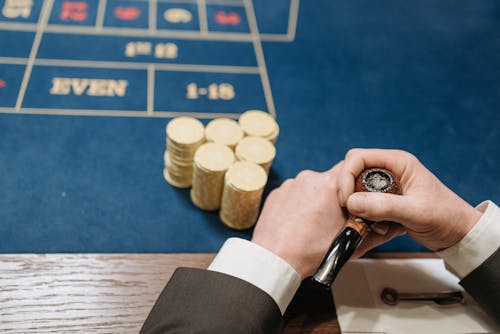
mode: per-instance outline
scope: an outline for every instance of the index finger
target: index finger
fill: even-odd
[[[365,169],[374,167],[383,168],[388,170],[395,174],[400,179],[406,168],[407,160],[412,154],[399,150],[373,149],[351,149],[347,154],[338,175],[338,195],[341,206],[345,206],[347,202],[347,198],[354,192],[355,180]]]

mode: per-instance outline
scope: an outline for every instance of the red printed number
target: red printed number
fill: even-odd
[[[5,88],[7,85],[6,81],[0,79],[0,89],[3,88]]]
[[[88,16],[87,10],[88,8],[88,3],[83,1],[81,2],[77,2],[65,1],[62,5],[62,10],[60,16],[61,20],[67,21],[72,20],[70,21],[80,22],[86,20]]]
[[[139,8],[135,7],[126,7],[119,6],[114,9],[114,14],[118,19],[125,20],[135,20],[140,17],[141,12]]]
[[[239,14],[234,12],[227,13],[223,11],[217,11],[215,15],[215,20],[218,24],[225,25],[237,25],[241,22],[241,18]]]

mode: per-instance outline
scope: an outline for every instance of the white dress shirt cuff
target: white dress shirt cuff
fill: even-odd
[[[464,238],[456,244],[438,253],[444,260],[448,268],[456,274],[461,279],[465,277],[481,264],[499,248],[500,244],[500,209],[492,201],[486,201],[475,207],[483,213],[480,219]]]
[[[225,243],[215,258],[210,265],[208,270],[224,273],[244,280],[254,285],[264,291],[272,297],[277,304],[282,314],[284,313],[300,285],[301,281],[299,274],[285,260],[268,250],[256,244],[246,240],[238,238],[230,238]]]

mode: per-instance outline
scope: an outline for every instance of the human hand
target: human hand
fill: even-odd
[[[364,149],[352,149],[347,154],[341,169],[338,173],[339,200],[342,206],[346,206],[351,214],[376,222],[383,222],[372,224],[372,230],[377,233],[369,233],[358,249],[357,255],[361,254],[376,246],[385,242],[392,238],[405,232],[416,241],[432,250],[442,250],[455,244],[465,236],[480,218],[481,212],[474,208],[449,189],[436,177],[418,161],[416,157],[407,152],[398,150]],[[393,172],[400,179],[402,195],[395,195],[383,193],[353,193],[355,179],[365,168],[376,167],[385,168]]]
[[[310,171],[301,171],[296,178],[287,180],[278,188],[271,192],[266,201],[253,233],[252,242],[257,244],[271,251],[285,260],[298,272],[302,279],[312,275],[320,264],[333,239],[345,225],[346,218],[339,204],[337,194],[337,175],[342,163],[339,163],[327,172],[321,173]]]

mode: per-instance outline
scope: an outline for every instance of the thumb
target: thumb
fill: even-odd
[[[355,192],[347,199],[347,210],[353,215],[377,222],[382,221],[391,221],[400,223],[404,225],[411,220],[414,215],[411,203],[407,196],[397,195],[384,193],[366,192]]]

